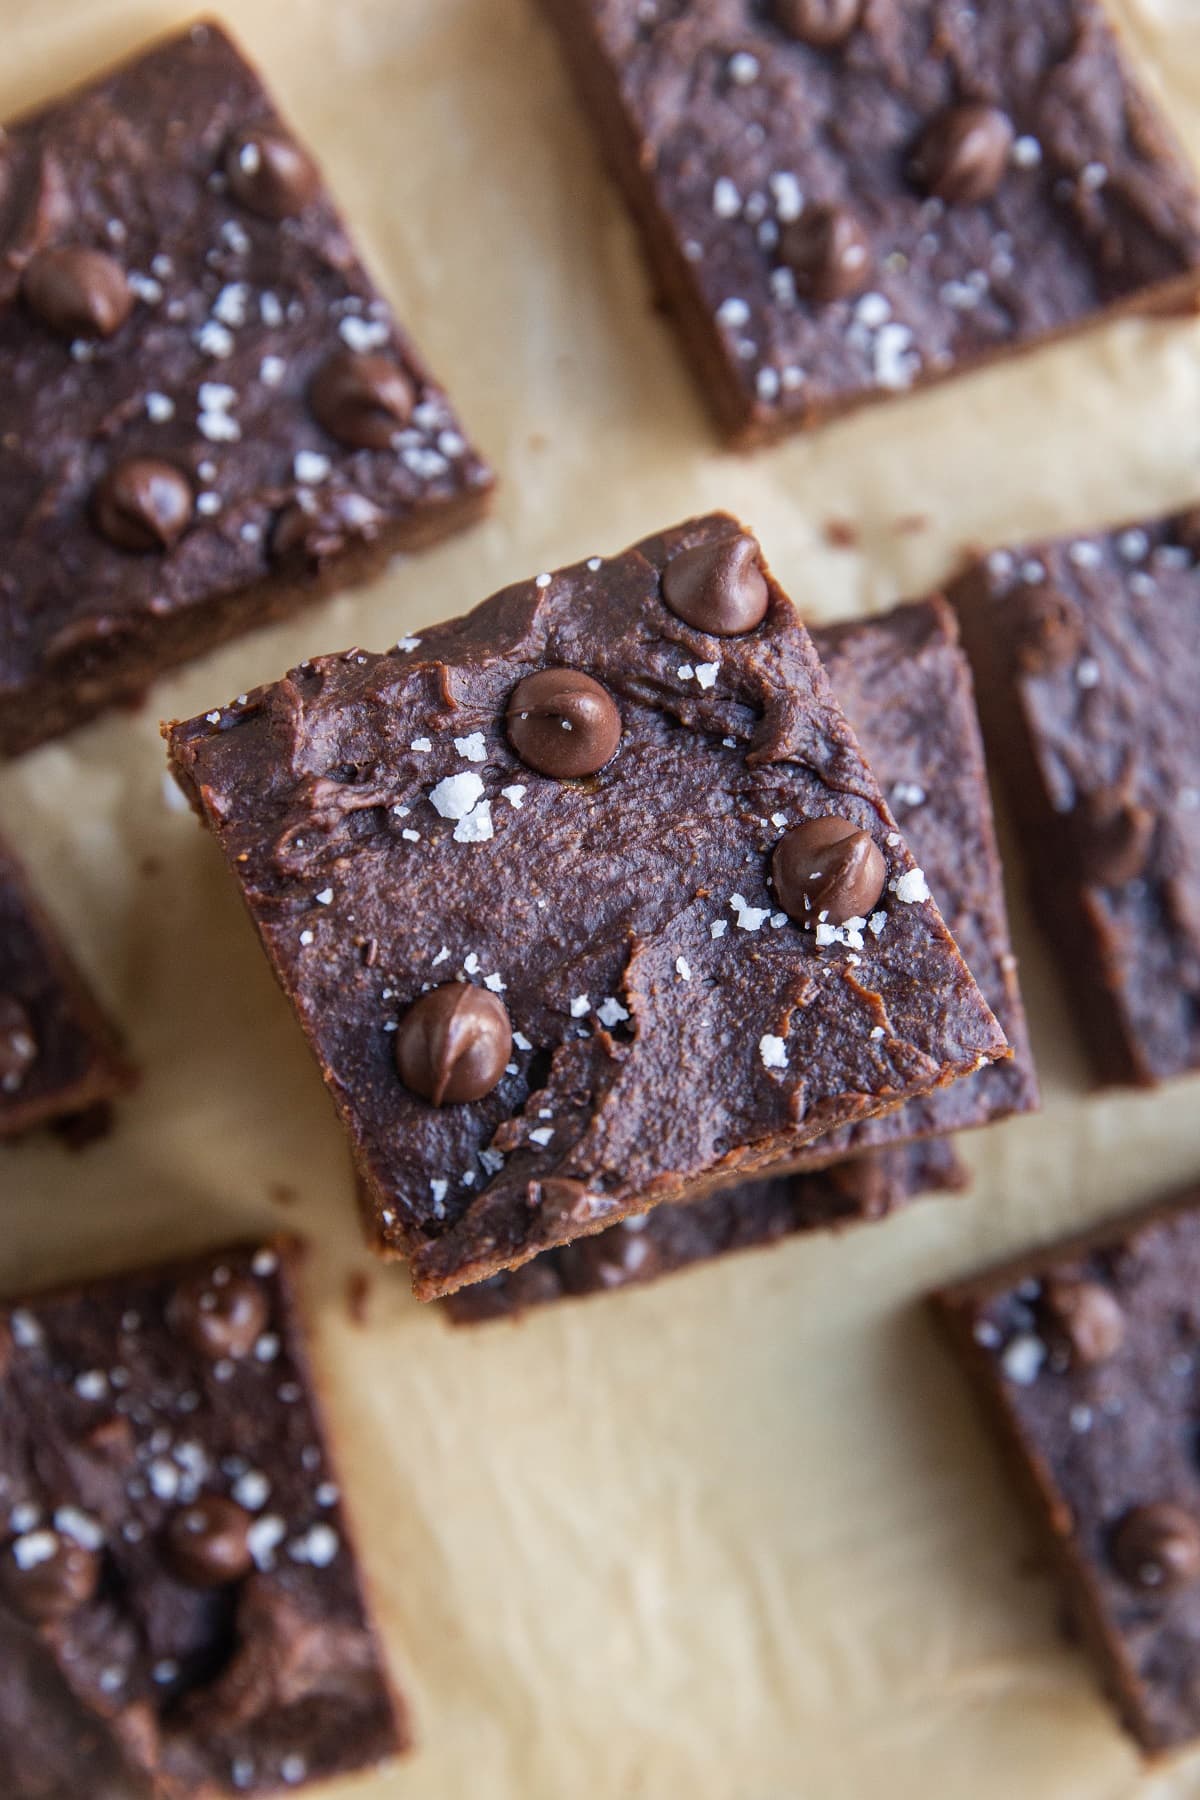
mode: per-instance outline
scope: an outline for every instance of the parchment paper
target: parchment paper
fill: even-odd
[[[1200,326],[1133,323],[856,419],[748,462],[717,453],[667,328],[653,314],[630,234],[529,0],[233,0],[221,7],[319,153],[382,280],[504,477],[495,520],[373,586],[229,648],[159,688],[144,713],[109,720],[0,772],[0,814],[132,1040],[146,1079],[110,1142],[77,1158],[38,1142],[1,1158],[0,1282],[6,1290],[286,1224],[312,1235],[320,1354],[350,1497],[397,1671],[414,1699],[421,1752],[352,1792],[417,1800],[1171,1800],[1200,1794],[1200,1758],[1141,1774],[1081,1659],[1057,1638],[1053,1589],[1029,1563],[1030,1538],[957,1380],[915,1301],[932,1284],[1006,1250],[1106,1214],[1200,1170],[1200,1087],[1193,1081],[1150,1096],[1089,1096],[1062,991],[1022,908],[1015,919],[1047,1108],[967,1143],[977,1188],[836,1241],[794,1242],[644,1290],[544,1312],[523,1325],[457,1333],[411,1301],[403,1273],[371,1269],[366,1328],[349,1322],[346,1277],[364,1268],[343,1144],[330,1107],[211,844],[165,799],[158,717],[199,712],[315,652],[387,643],[541,567],[624,544],[691,511],[725,504],[753,522],[778,573],[814,619],[878,607],[938,582],[964,546],[1152,513],[1200,494]],[[174,0],[0,0],[0,117],[41,98],[188,15]],[[1118,10],[1192,147],[1200,154],[1200,4],[1195,0],[1124,0]],[[835,517],[858,524],[858,550],[831,549],[821,528]]]

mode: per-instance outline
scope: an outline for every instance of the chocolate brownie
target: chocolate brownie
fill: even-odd
[[[981,1068],[975,1076],[912,1101],[897,1111],[830,1133],[796,1159],[809,1165],[903,1140],[963,1130],[1038,1108],[1039,1094],[1008,924],[1002,872],[969,663],[960,645],[954,614],[943,599],[936,597],[899,606],[882,616],[815,628],[812,636],[829,678],[958,946],[1014,1050],[1011,1059]]]
[[[244,630],[282,615],[326,587],[363,577],[392,552],[433,542],[480,513],[492,478],[464,438],[453,411],[364,270],[311,156],[289,132],[255,73],[220,29],[204,23],[182,33],[0,133],[0,657],[0,753],[20,752],[116,702],[137,699],[160,671]]]
[[[976,671],[989,747],[1021,827],[1035,912],[1052,935],[1100,1078],[1149,1085],[1200,1067],[1200,710],[1200,515],[1199,511],[1166,521],[1014,551],[998,550],[972,567],[952,591]]]
[[[240,1248],[29,1299],[0,1311],[0,1757],[6,1800],[132,1800],[273,1792],[366,1767],[401,1749],[407,1734],[368,1614],[312,1389],[298,1311],[295,1244]]]
[[[825,1131],[890,1108],[1009,1053],[1004,1037],[945,928],[790,603],[766,572],[757,543],[728,515],[708,515],[604,558],[511,586],[464,617],[378,656],[357,650],[311,662],[226,709],[169,729],[173,766],[236,876],[276,973],[302,1022],[352,1139],[374,1248],[410,1258],[416,1293],[430,1299],[647,1207],[776,1164]]]
[[[1200,1465],[1196,1457],[1200,1410],[1200,1189],[1174,1202],[949,1289],[936,1297],[935,1308],[998,1430],[1006,1461],[1014,1468],[1067,1587],[1071,1620],[1096,1656],[1125,1726],[1146,1749],[1161,1750],[1200,1736]]]
[[[1200,197],[1170,130],[1139,85],[1098,0],[709,0],[542,0],[558,31],[580,96],[639,228],[656,285],[676,318],[703,392],[723,432],[742,445],[767,440],[868,399],[924,383],[1119,310],[1193,309],[1200,286]]]
[[[0,840],[0,1140],[14,1138],[34,1128],[51,1123],[79,1142],[107,1127],[111,1102],[133,1084],[133,1072],[120,1047],[119,1039],[29,885],[28,879],[8,847]]]
[[[920,1194],[963,1191],[970,1181],[949,1140],[937,1138],[873,1151],[823,1170],[783,1175],[740,1184],[692,1202],[659,1207],[648,1213],[632,1216],[605,1232],[547,1251],[517,1269],[500,1273],[448,1296],[440,1304],[453,1324],[474,1324],[518,1316],[532,1306],[643,1284],[737,1251],[773,1244],[793,1235],[882,1218]]]

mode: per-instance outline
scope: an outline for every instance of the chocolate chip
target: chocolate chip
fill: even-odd
[[[859,27],[863,9],[863,0],[775,0],[774,15],[779,27],[793,37],[815,47],[826,48],[841,44]]]
[[[241,1507],[223,1496],[205,1495],[193,1504],[174,1513],[167,1524],[165,1538],[167,1555],[177,1575],[190,1586],[205,1588],[229,1585],[248,1574],[253,1564],[248,1538],[251,1516]]]
[[[1061,1339],[1071,1364],[1087,1366],[1105,1361],[1119,1349],[1124,1339],[1125,1321],[1122,1308],[1107,1288],[1097,1282],[1063,1279],[1048,1280],[1042,1291],[1042,1305],[1048,1319],[1051,1339]]]
[[[0,1559],[0,1591],[12,1609],[34,1624],[45,1624],[68,1616],[87,1603],[97,1591],[101,1566],[100,1554],[55,1531],[33,1531],[9,1544]]]
[[[252,127],[236,134],[227,145],[223,162],[231,194],[247,209],[265,218],[277,220],[300,213],[314,199],[319,187],[318,170],[307,153],[290,138],[278,131],[263,127]]]
[[[796,290],[801,296],[823,304],[860,293],[868,285],[872,272],[871,247],[858,221],[850,211],[842,207],[816,204],[807,206],[800,217],[784,225],[780,239],[780,255],[793,273]]]
[[[331,437],[350,447],[379,450],[390,449],[397,432],[408,422],[416,399],[412,383],[397,362],[387,356],[361,354],[347,350],[334,352],[324,363],[310,386],[309,399],[314,416]]]
[[[699,631],[718,636],[742,635],[758,627],[766,613],[769,599],[767,584],[760,565],[760,549],[755,539],[746,533],[686,548],[672,558],[663,573],[662,587],[665,603],[676,616]]]
[[[1039,674],[1067,666],[1077,660],[1085,639],[1084,621],[1074,601],[1055,587],[1043,584],[1025,589],[1019,598],[1019,632],[1015,654],[1018,667],[1026,673]]]
[[[912,162],[912,175],[922,189],[949,204],[978,204],[992,197],[1000,187],[1006,171],[1015,133],[1010,119],[1000,108],[981,102],[964,102],[950,107],[931,122],[920,141]]]
[[[38,1047],[29,1014],[24,1005],[13,996],[0,994],[0,1092],[10,1094],[19,1091],[38,1053]]]
[[[1172,1502],[1159,1502],[1133,1508],[1119,1524],[1112,1539],[1112,1559],[1119,1573],[1131,1584],[1147,1590],[1170,1590],[1192,1583],[1200,1574],[1200,1526],[1190,1512]]]
[[[492,992],[467,984],[451,983],[422,995],[402,1018],[395,1036],[395,1055],[399,1075],[408,1088],[436,1106],[479,1100],[492,1091],[499,1081],[511,1054],[512,1032],[507,1009]]]
[[[808,820],[787,833],[777,844],[771,860],[775,891],[781,907],[797,922],[816,923],[823,914],[827,923],[842,925],[852,918],[867,916],[882,894],[886,875],[885,859],[870,835],[836,814]]]
[[[383,514],[376,505],[358,492],[334,492],[313,497],[305,493],[285,507],[276,520],[271,537],[271,550],[274,561],[320,567],[339,554],[353,541],[369,542],[377,536],[383,522]]]
[[[616,754],[621,738],[621,718],[615,700],[604,686],[577,669],[560,667],[540,671],[523,679],[513,691],[508,702],[506,722],[509,740],[522,761],[542,774],[562,780],[592,775],[606,766]]]
[[[1145,869],[1153,843],[1156,823],[1153,812],[1135,802],[1124,783],[1102,786],[1082,796],[1075,810],[1073,825],[1084,877],[1089,883],[1104,887],[1118,887],[1136,879]]]
[[[48,247],[37,252],[26,265],[22,277],[22,291],[27,307],[55,333],[68,339],[112,337],[129,316],[134,300],[121,264],[103,252],[77,247]]]
[[[100,481],[93,497],[93,515],[98,530],[116,546],[132,552],[163,551],[172,547],[192,519],[194,502],[191,487],[182,472],[171,464],[154,459],[135,457],[116,463]]]
[[[216,1282],[211,1274],[193,1278],[177,1289],[169,1303],[168,1318],[172,1329],[189,1343],[198,1354],[212,1361],[227,1359],[238,1360],[248,1356],[267,1325],[270,1310],[266,1294],[260,1284],[246,1276],[231,1275],[225,1282]]]

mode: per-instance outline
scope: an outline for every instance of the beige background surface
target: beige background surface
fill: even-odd
[[[493,522],[357,594],[230,648],[160,688],[142,715],[109,720],[0,772],[0,813],[128,1032],[147,1079],[110,1142],[77,1159],[41,1143],[3,1155],[0,1284],[6,1289],[285,1223],[312,1235],[321,1355],[348,1481],[395,1664],[416,1705],[421,1754],[352,1791],[415,1800],[1173,1800],[1200,1795],[1200,1758],[1141,1775],[1079,1659],[1057,1639],[1052,1590],[1030,1567],[1028,1535],[916,1298],[937,1280],[1200,1172],[1200,1088],[1102,1100],[1088,1095],[1062,989],[1025,915],[1016,920],[1047,1110],[969,1143],[976,1191],[836,1242],[794,1243],[648,1289],[465,1335],[413,1304],[401,1273],[373,1273],[367,1330],[349,1324],[344,1282],[365,1265],[335,1119],[210,844],[165,798],[158,717],[201,711],[317,651],[386,643],[538,568],[604,549],[713,503],[743,512],[798,601],[816,619],[879,606],[938,581],[964,545],[1150,513],[1200,493],[1200,326],[1132,324],[858,419],[749,462],[716,453],[668,332],[652,313],[629,233],[529,0],[260,0],[221,7],[323,159],[387,291],[450,386],[505,482]],[[0,0],[0,117],[189,15],[171,0]],[[1119,12],[1200,155],[1200,0],[1126,0]],[[859,552],[830,550],[820,527],[833,516],[862,526]],[[286,1211],[269,1198],[274,1183],[299,1195]]]

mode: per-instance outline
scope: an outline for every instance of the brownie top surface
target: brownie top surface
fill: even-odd
[[[995,643],[1016,695],[1051,819],[1042,856],[1043,878],[1072,892],[1104,946],[1104,965],[1130,1036],[1148,1068],[1164,1076],[1200,1065],[1200,711],[1195,703],[1200,671],[1200,521],[1192,513],[1176,519],[992,556],[967,579],[967,603],[986,609],[982,623]]]
[[[374,1227],[383,1245],[413,1255],[418,1284],[455,1284],[698,1181],[777,1159],[809,1136],[967,1070],[1001,1051],[1001,1035],[940,921],[790,602],[769,582],[764,622],[744,635],[717,638],[687,625],[663,602],[662,571],[690,547],[728,542],[737,522],[714,514],[604,558],[508,588],[465,617],[379,656],[356,650],[308,663],[245,702],[173,729],[174,763],[218,838],[355,1139],[361,1168],[382,1202]],[[499,996],[514,1029],[512,1060],[492,1090],[473,1104],[430,1106],[400,1083],[391,1035],[421,991],[458,980]],[[875,926],[797,928],[767,886],[770,852],[790,826],[832,812],[867,833],[885,857]],[[556,665],[585,671],[605,686],[620,712],[620,749],[604,770],[578,782],[541,777],[515,754],[504,729],[511,694],[529,672]]]
[[[1162,121],[1140,90],[1096,0],[864,0],[857,24],[838,45],[819,47],[783,28],[793,0],[559,0],[559,12],[586,16],[616,66],[623,104],[644,149],[642,159],[752,412],[769,419],[876,389],[898,389],[973,357],[1073,325],[1093,312],[1200,266],[1200,208],[1192,176]],[[995,107],[1007,118],[1012,148],[994,192],[981,199],[942,200],[911,172],[923,136],[954,107],[968,102]],[[863,255],[851,292],[819,303],[796,290],[806,266],[805,210],[833,207]],[[854,15],[850,4],[806,9]]]
[[[103,1029],[92,1003],[82,1001],[77,976],[67,970],[63,948],[51,934],[30,891],[26,877],[7,847],[0,841],[0,1137],[7,1129],[19,1130],[34,1117],[70,1109],[74,1098],[82,1093],[85,1104],[106,1087],[114,1092],[127,1082],[111,1036]]]
[[[219,29],[201,24],[10,127],[0,142],[0,483],[0,694],[126,639],[153,632],[157,620],[262,580],[278,567],[277,522],[298,504],[335,523],[345,539],[371,538],[386,522],[486,483],[488,474],[464,441],[446,398],[423,367],[362,266],[311,160],[286,130],[257,76]],[[357,448],[330,435],[314,416],[311,383],[337,352],[393,360],[412,406],[387,449]],[[54,255],[83,250],[111,260],[81,283],[95,320],[74,336],[75,285],[55,273]],[[117,492],[105,528],[105,479],[141,458],[166,466],[168,487]],[[111,532],[129,534],[129,507],[148,506],[171,541],[148,550],[120,546]],[[298,160],[292,186],[260,197],[249,184],[263,173],[261,146]]]
[[[1061,1530],[1094,1590],[1123,1687],[1147,1742],[1161,1746],[1195,1736],[1200,1729],[1200,1485],[1197,1434],[1200,1394],[1200,1193],[1192,1193],[1177,1205],[1123,1228],[1105,1228],[1058,1251],[1043,1252],[951,1291],[943,1300],[972,1333],[976,1368],[999,1391],[1004,1407],[1051,1498]],[[1160,1563],[1142,1510],[1166,1505],[1194,1520],[1195,1545],[1189,1574],[1180,1555]],[[1141,1522],[1141,1551],[1128,1523],[1132,1514]],[[1188,1537],[1187,1523],[1176,1520],[1178,1542]]]
[[[880,617],[814,629],[813,638],[826,670],[912,852],[920,864],[959,949],[1012,1046],[1013,1058],[987,1065],[971,1077],[822,1141],[821,1152],[842,1142],[850,1152],[908,1137],[950,1132],[1038,1106],[1038,1089],[1009,932],[1002,877],[970,673],[952,612],[943,600],[908,602]]]
[[[392,1704],[367,1620],[300,1341],[289,1249],[235,1248],[190,1262],[34,1298],[0,1309],[0,1613],[33,1667],[45,1652],[56,1664],[61,1710],[74,1709],[81,1739],[91,1732],[162,1792],[269,1791],[381,1758],[397,1744]],[[194,1535],[194,1513],[215,1502],[233,1515],[220,1534]]]

